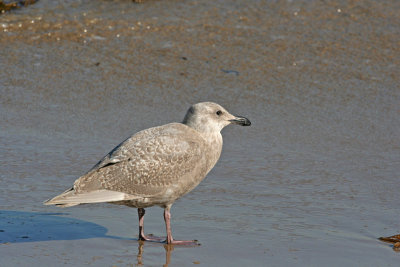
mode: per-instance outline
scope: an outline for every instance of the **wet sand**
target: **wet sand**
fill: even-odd
[[[147,1],[140,5],[127,1],[40,1],[33,5],[0,15],[0,148],[0,240],[1,266],[63,265],[128,266],[159,266],[167,263],[171,266],[322,266],[397,266],[399,255],[377,237],[399,234],[398,190],[400,143],[400,67],[400,5],[398,1],[332,1],[325,3],[318,1]],[[172,209],[172,227],[176,239],[198,239],[202,246],[193,248],[171,247],[149,243],[141,244],[137,241],[138,227],[136,210],[107,204],[87,205],[66,209],[42,206],[42,202],[67,188],[124,138],[142,129],[180,120],[189,105],[201,101],[215,101],[234,113],[244,115],[252,121],[252,128],[224,128],[224,149],[219,163],[195,190],[175,203]],[[146,232],[162,236],[165,232],[160,207],[146,210]]]

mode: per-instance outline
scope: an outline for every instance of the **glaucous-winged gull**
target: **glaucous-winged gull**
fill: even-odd
[[[250,121],[246,118],[232,115],[217,103],[205,102],[190,106],[182,123],[172,123],[143,130],[131,136],[116,147],[102,159],[87,173],[75,181],[73,187],[61,194],[45,202],[44,205],[55,205],[63,207],[68,207],[86,203],[93,203],[106,202],[138,208],[139,224],[139,239],[149,241],[161,241],[161,238],[145,235],[143,231],[145,208],[156,205],[163,207],[167,236],[165,242],[169,244],[192,244],[196,241],[173,240],[170,224],[170,208],[175,201],[196,187],[214,166],[220,157],[223,142],[220,131],[231,123],[249,127]]]

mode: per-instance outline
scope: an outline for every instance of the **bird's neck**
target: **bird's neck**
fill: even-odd
[[[209,149],[207,150],[209,154],[208,159],[209,157],[209,171],[215,165],[218,160],[220,156],[222,151],[223,141],[222,136],[220,132],[215,132],[211,133],[201,133],[204,138],[206,142]]]
[[[208,148],[207,150],[209,162],[209,171],[215,165],[219,158],[221,154],[223,142],[222,136],[220,132],[220,129],[210,128],[211,126],[209,124],[203,123],[194,123],[193,121],[189,120],[184,120],[183,124],[184,124],[193,129],[197,131],[204,139],[205,143],[206,143]]]

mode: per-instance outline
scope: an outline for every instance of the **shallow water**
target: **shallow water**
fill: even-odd
[[[377,237],[399,234],[398,183],[400,168],[400,67],[400,3],[396,1],[332,1],[325,3],[318,1],[149,1],[137,5],[129,1],[41,1],[34,5],[0,16],[0,163],[0,266],[60,265],[131,266],[188,266],[192,265],[213,266],[397,266],[399,257],[388,244],[380,242]],[[105,204],[87,205],[66,209],[44,206],[42,202],[66,189],[118,143],[131,134],[145,128],[173,121],[181,121],[189,105],[207,100],[219,103],[235,114],[246,116],[253,122],[251,127],[229,127],[223,130],[224,149],[219,163],[195,190],[176,202],[172,209],[173,236],[178,239],[198,239],[202,245],[198,247],[165,247],[161,244],[137,243],[137,215],[135,209]],[[161,208],[147,209],[145,220],[145,232],[165,235]]]

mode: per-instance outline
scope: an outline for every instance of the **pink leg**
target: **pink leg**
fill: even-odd
[[[163,240],[163,238],[159,237],[151,236],[153,235],[146,236],[144,233],[144,221],[145,209],[143,208],[138,208],[139,226],[139,240],[148,241],[152,241],[159,242]]]
[[[172,233],[170,223],[171,216],[170,211],[171,205],[169,205],[165,207],[164,212],[164,218],[166,227],[167,235],[167,239],[164,241],[168,244],[187,245],[191,245],[191,246],[195,245],[199,245],[200,244],[196,241],[198,240],[191,240],[187,241],[183,240],[174,240],[172,236]]]

